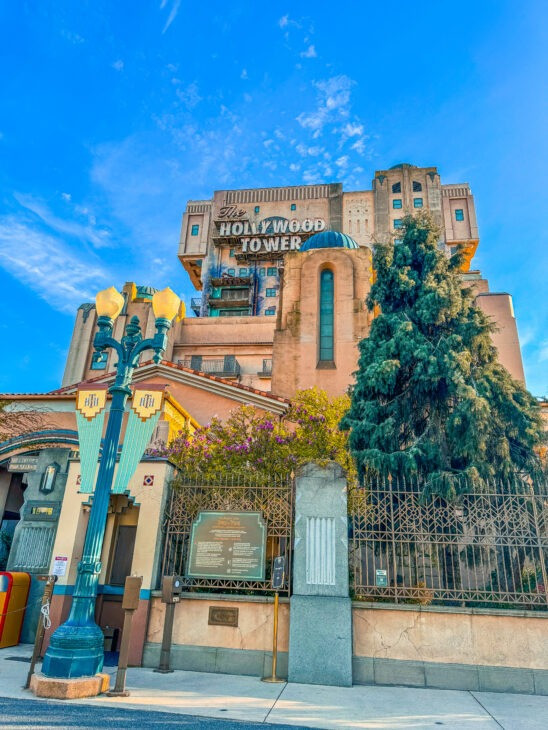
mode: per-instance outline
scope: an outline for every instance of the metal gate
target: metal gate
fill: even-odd
[[[293,479],[273,475],[268,477],[220,477],[214,480],[201,477],[181,474],[176,477],[170,494],[164,527],[164,545],[161,575],[182,575],[185,589],[208,590],[254,594],[271,592],[270,582],[273,560],[278,554],[286,557],[286,584],[281,593],[289,595],[291,579],[292,524],[293,516]],[[192,523],[201,511],[260,511],[267,525],[267,560],[265,581],[256,581],[196,578],[192,579],[185,577]]]

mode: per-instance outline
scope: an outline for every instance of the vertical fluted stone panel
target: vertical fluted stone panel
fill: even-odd
[[[293,567],[293,593],[290,604],[289,682],[348,686],[352,684],[352,623],[348,579],[348,537],[346,480],[342,470],[337,464],[331,463],[324,468],[310,463],[300,470],[296,480],[295,517]]]
[[[306,581],[308,585],[335,585],[335,518],[329,517],[306,517]]]

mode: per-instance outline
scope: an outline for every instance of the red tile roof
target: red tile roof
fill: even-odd
[[[162,360],[159,365],[200,376],[208,380],[225,384],[235,388],[255,394],[282,403],[290,404],[290,400],[267,391],[257,389],[235,382],[232,380],[205,373],[199,370],[192,369],[166,360]],[[80,383],[76,383],[71,385],[52,391],[47,395],[61,395],[66,392],[74,390]],[[103,381],[115,374],[111,373],[104,373],[100,375],[81,382],[84,383],[90,383]],[[152,359],[142,363],[136,368],[136,372],[143,368],[154,364]]]

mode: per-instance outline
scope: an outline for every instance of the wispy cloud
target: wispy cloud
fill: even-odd
[[[124,68],[124,62],[120,59],[115,60],[111,65],[114,70],[118,71],[122,71]]]
[[[183,89],[176,89],[176,95],[188,110],[192,109],[202,101],[202,97],[200,96],[198,86],[196,82],[192,82]]]
[[[60,33],[62,37],[71,43],[75,45],[79,45],[85,42],[85,40],[82,36],[77,33],[67,29],[61,29]]]
[[[96,291],[112,279],[97,259],[80,257],[58,238],[38,229],[29,222],[16,215],[0,217],[0,265],[13,276],[36,293],[52,307],[60,311],[73,314],[77,306],[84,301],[92,299]]]
[[[168,6],[170,6],[169,10],[169,14],[165,24],[161,33],[164,34],[173,22],[177,16],[180,6],[181,0],[162,0],[161,2],[160,9],[162,10]]]
[[[317,57],[317,53],[314,44],[310,44],[306,50],[300,53],[300,56],[304,58],[315,58]]]
[[[84,243],[88,243],[95,248],[102,248],[112,245],[109,231],[105,228],[98,228],[94,227],[96,223],[95,216],[84,206],[74,206],[74,213],[88,218],[86,224],[73,220],[62,218],[54,214],[44,202],[30,195],[15,193],[14,197],[22,207],[36,216],[53,232],[73,237]],[[71,195],[63,192],[61,196],[66,202],[71,202]]]
[[[324,80],[315,82],[314,85],[317,90],[317,99],[316,108],[310,112],[302,112],[297,118],[298,123],[303,127],[311,130],[320,132],[328,122],[347,117],[349,113],[350,95],[351,89],[355,82],[346,75],[340,75]]]

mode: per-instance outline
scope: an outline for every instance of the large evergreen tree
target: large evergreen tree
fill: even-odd
[[[517,476],[540,480],[543,475],[538,450],[544,439],[539,405],[521,384],[514,380],[499,362],[491,338],[494,326],[475,304],[473,291],[463,283],[460,272],[461,253],[448,257],[438,247],[439,232],[427,213],[404,217],[399,244],[377,245],[373,260],[376,276],[368,300],[368,307],[377,312],[368,337],[360,343],[359,367],[353,388],[351,406],[340,427],[351,430],[349,444],[361,475],[368,470],[398,476],[415,475],[424,481],[427,491],[451,498],[475,484],[494,479],[512,480]]]

